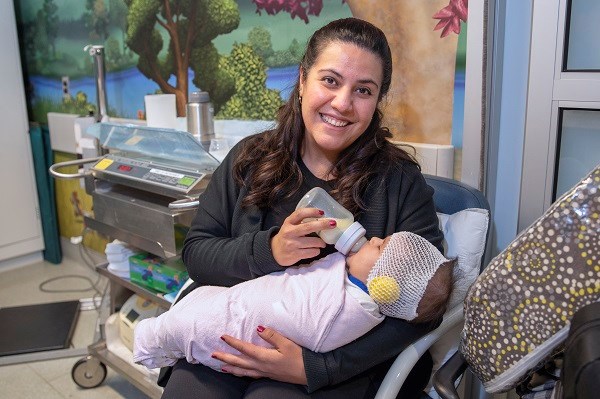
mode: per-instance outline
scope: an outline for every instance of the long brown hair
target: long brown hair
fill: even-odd
[[[383,176],[390,169],[405,161],[417,164],[413,157],[387,140],[393,136],[388,128],[382,126],[382,113],[379,108],[382,99],[387,93],[391,84],[392,66],[391,52],[385,35],[380,29],[365,21],[354,18],[346,18],[333,21],[315,32],[307,44],[307,48],[299,67],[304,76],[299,76],[289,100],[279,109],[277,116],[277,126],[272,130],[249,138],[242,147],[233,165],[233,172],[236,182],[247,187],[248,193],[242,202],[243,207],[255,206],[262,208],[270,208],[281,200],[294,194],[300,187],[303,180],[298,161],[305,132],[298,95],[300,79],[304,80],[323,49],[333,42],[352,43],[377,55],[381,59],[383,70],[383,78],[377,108],[367,129],[347,148],[342,151],[332,170],[334,176],[332,196],[355,215],[366,208],[362,198],[369,184],[373,183],[376,176]]]

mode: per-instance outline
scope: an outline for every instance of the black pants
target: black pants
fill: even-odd
[[[189,364],[183,358],[173,367],[169,376],[162,376],[161,380],[163,387],[166,378],[167,380],[162,399],[186,399],[191,398],[214,399],[267,399],[284,398],[288,399],[303,398],[326,399],[365,399],[374,397],[386,373],[394,359],[384,363],[348,380],[334,386],[322,388],[311,394],[306,394],[306,389],[302,386],[265,379],[240,378],[229,374],[217,372],[206,366]],[[431,372],[432,364],[431,357],[427,352],[415,366],[407,378],[397,398],[408,399],[419,398],[423,389],[427,383]]]

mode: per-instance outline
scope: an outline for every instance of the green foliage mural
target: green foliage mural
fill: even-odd
[[[246,119],[271,120],[283,102],[277,91],[266,88],[266,74],[264,64],[260,56],[254,51],[253,47],[247,44],[236,44],[233,49],[230,56],[223,58],[219,67],[234,77],[235,85],[235,93],[217,116],[226,119]]]
[[[287,49],[275,51],[272,46],[271,35],[267,29],[261,26],[255,26],[248,34],[248,43],[263,60],[267,67],[279,67],[299,64],[304,51],[304,45],[299,43],[297,39],[294,38]]]

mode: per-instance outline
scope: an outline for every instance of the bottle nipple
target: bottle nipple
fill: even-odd
[[[347,256],[349,252],[357,252],[367,241],[365,237],[366,231],[362,225],[358,222],[354,222],[346,229],[336,242],[335,247],[338,251]]]

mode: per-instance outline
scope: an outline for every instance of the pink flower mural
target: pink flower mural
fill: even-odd
[[[460,33],[460,21],[466,22],[467,20],[468,0],[450,0],[449,4],[433,15],[433,19],[439,19],[439,21],[433,30],[442,30],[441,35],[442,38],[447,36],[451,32],[458,34]]]
[[[311,15],[318,16],[323,8],[323,0],[251,0],[256,4],[257,8],[256,12],[260,14],[263,9],[268,15],[274,15],[282,11],[289,13],[292,19],[298,17],[306,23],[310,22],[307,16]],[[342,0],[343,4],[346,0]]]

